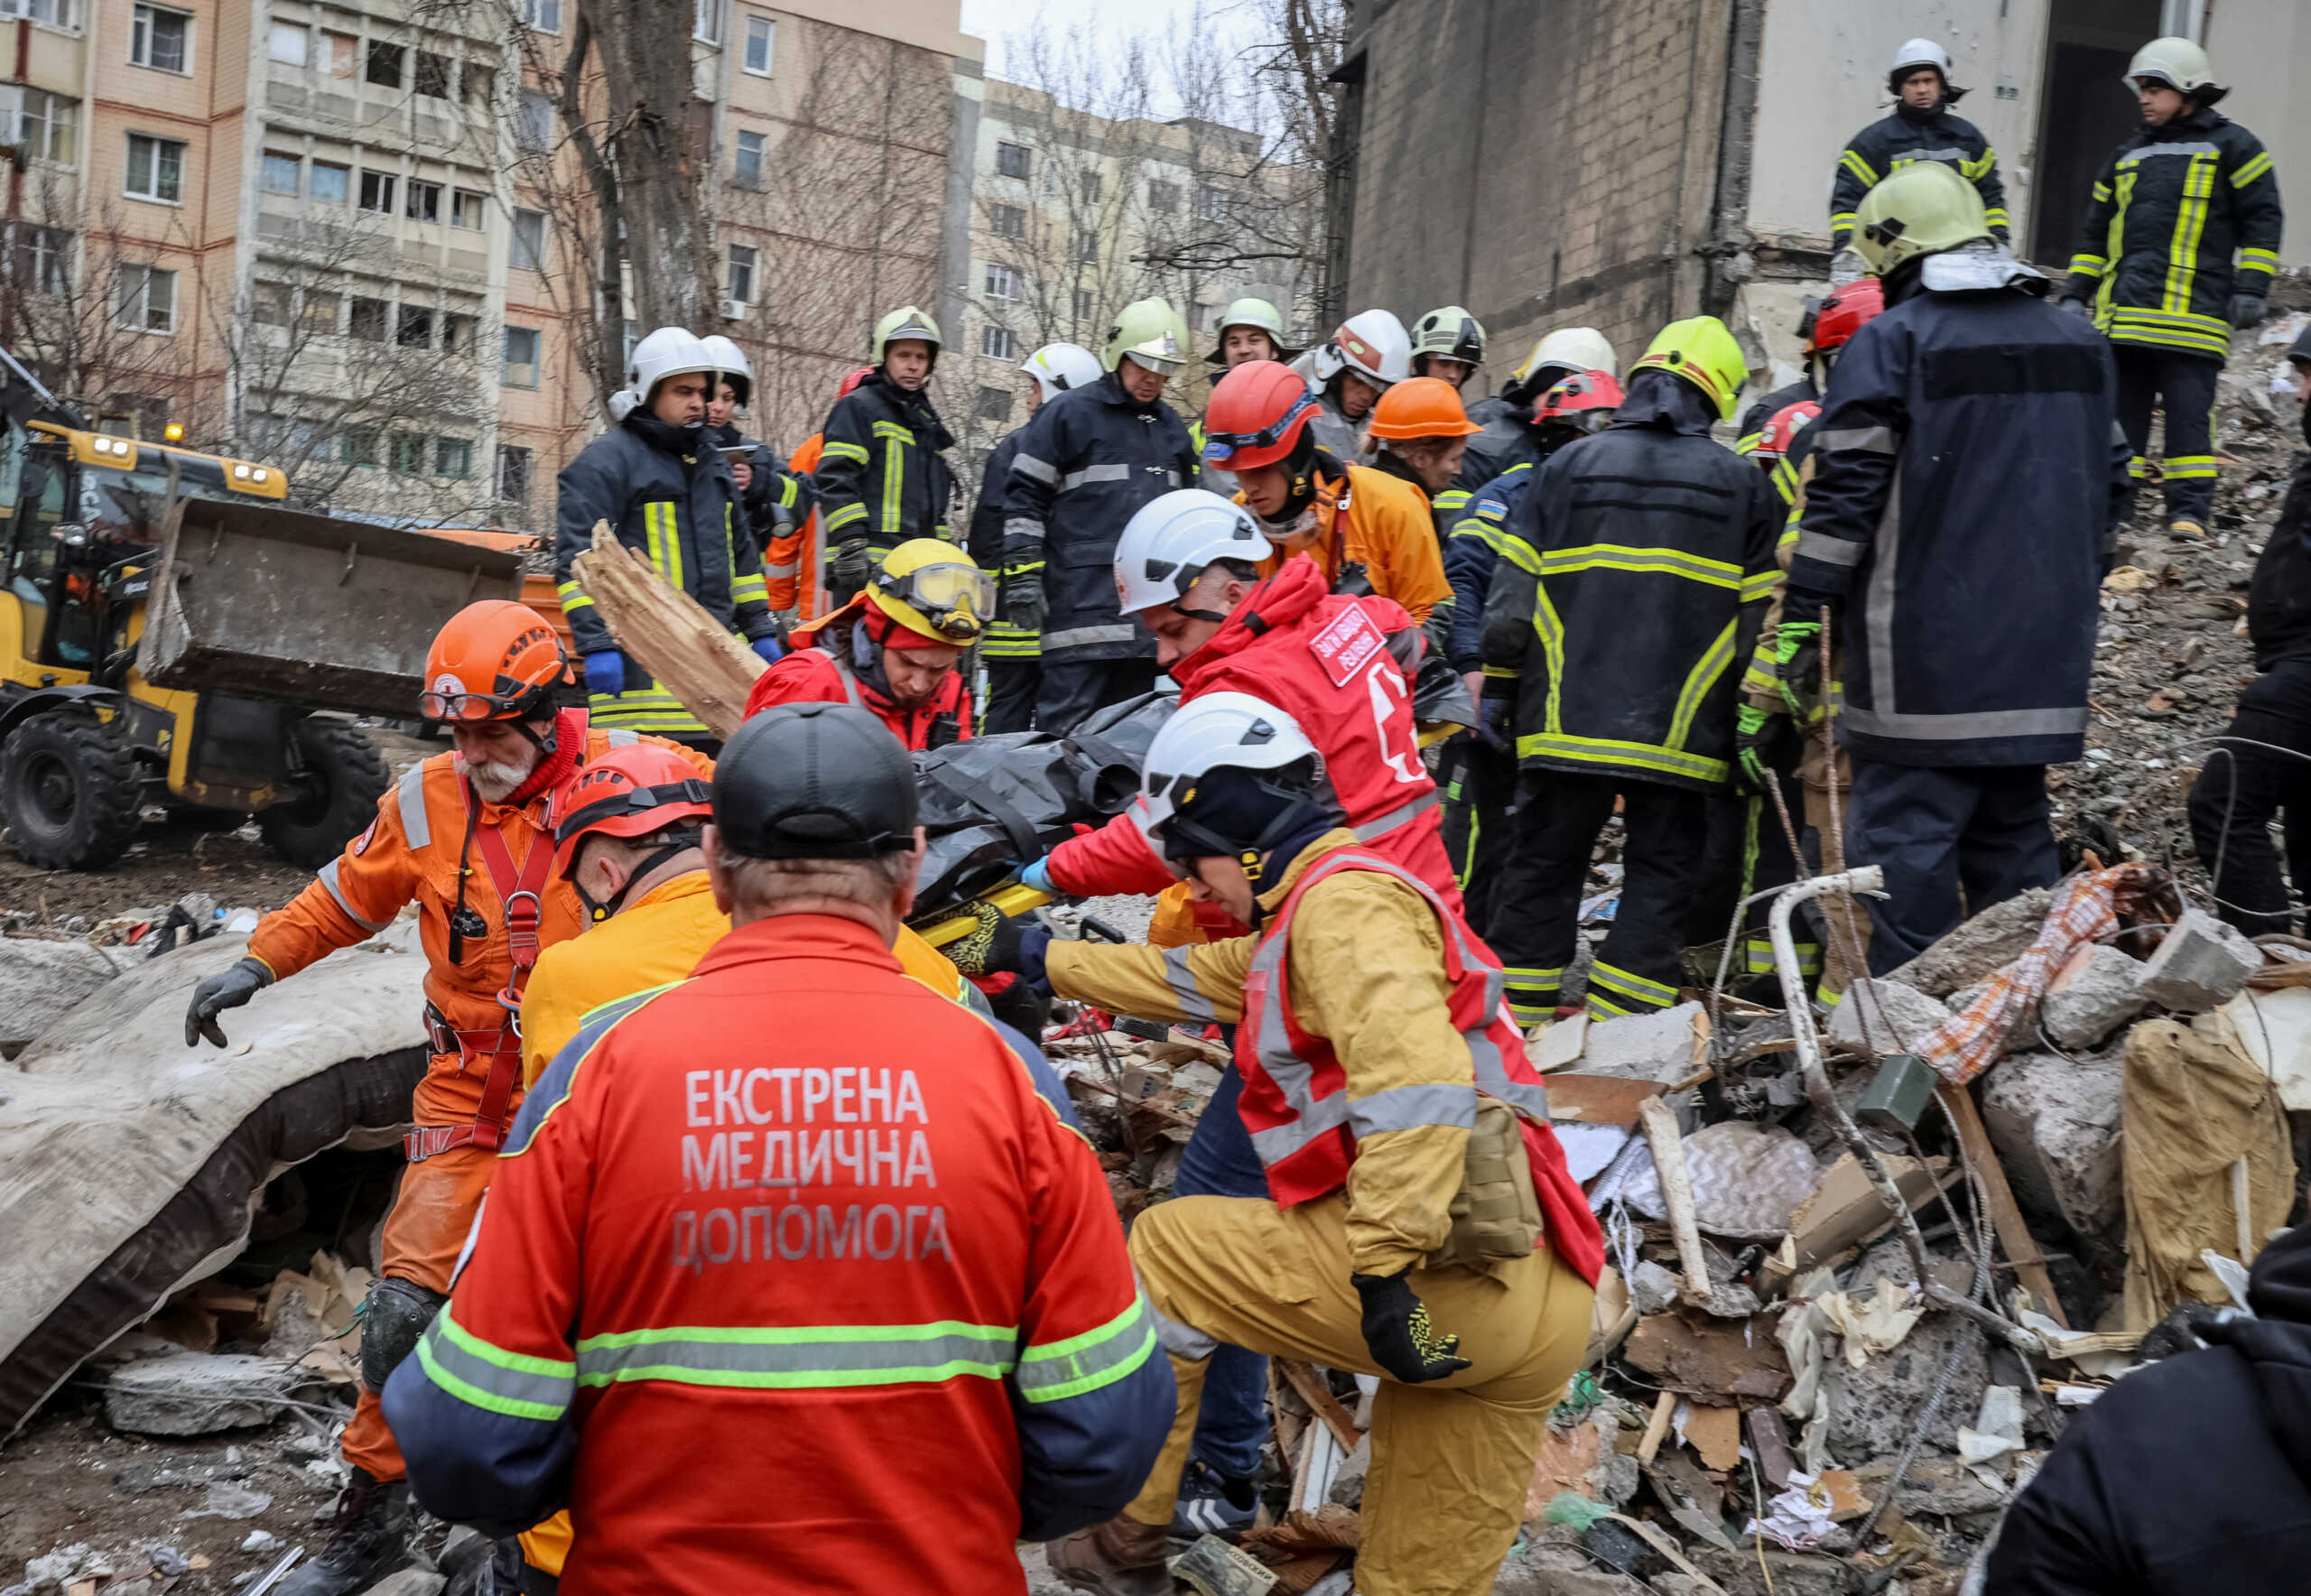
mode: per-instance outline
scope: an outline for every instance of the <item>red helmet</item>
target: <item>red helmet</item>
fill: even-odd
[[[1564,378],[1550,387],[1535,407],[1535,420],[1539,422],[1556,422],[1592,431],[1604,424],[1623,401],[1624,394],[1612,372],[1594,368]]]
[[[1760,430],[1753,458],[1779,459],[1785,457],[1797,433],[1822,413],[1823,406],[1818,401],[1806,400],[1794,403],[1784,407],[1768,419]]]
[[[1822,304],[1815,317],[1808,348],[1810,353],[1825,353],[1839,348],[1885,308],[1882,282],[1878,277],[1865,277],[1834,290]]]
[[[582,838],[594,834],[627,838],[652,835],[686,820],[702,821],[711,818],[710,785],[695,766],[669,749],[645,743],[614,748],[584,766],[553,793],[547,820],[554,842],[556,870],[567,873]]]
[[[850,371],[843,379],[838,390],[838,399],[847,396],[854,391],[874,368],[870,367],[862,367]]]
[[[1289,456],[1317,406],[1317,398],[1296,371],[1275,361],[1247,362],[1228,371],[1213,387],[1205,419],[1204,460],[1232,471],[1272,464]]]
[[[452,722],[524,719],[552,713],[553,690],[572,678],[557,636],[539,612],[511,600],[481,600],[465,607],[444,626],[429,647],[419,705],[420,715],[429,720]]]

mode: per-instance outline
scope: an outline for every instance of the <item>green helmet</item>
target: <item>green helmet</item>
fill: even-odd
[[[1937,162],[1914,162],[1897,170],[1870,190],[1857,210],[1853,242],[1874,274],[1883,278],[1910,260],[1992,237],[1983,204],[1977,190],[1953,167]]]
[[[1463,307],[1453,305],[1434,310],[1423,316],[1412,328],[1412,357],[1415,373],[1424,372],[1423,357],[1450,358],[1471,365],[1481,365],[1487,346],[1487,335],[1480,321]]]
[[[1179,371],[1188,357],[1188,332],[1183,318],[1165,299],[1154,296],[1124,306],[1112,328],[1102,354],[1103,365],[1113,371],[1125,357],[1167,378]]]
[[[1748,376],[1748,363],[1736,339],[1719,319],[1705,314],[1670,323],[1658,333],[1630,373],[1650,367],[1663,369],[1697,386],[1716,405],[1724,420],[1734,416],[1737,397]]]
[[[888,345],[896,340],[913,339],[928,343],[935,355],[944,342],[934,317],[917,307],[909,304],[886,315],[876,324],[873,344],[874,362],[879,366],[884,362]]]
[[[1283,317],[1277,307],[1267,300],[1246,296],[1228,303],[1214,324],[1214,337],[1223,341],[1206,355],[1206,363],[1217,367],[1225,365],[1224,337],[1230,327],[1250,327],[1267,334],[1276,349],[1276,359],[1288,361],[1301,352],[1286,345]]]
[[[2204,49],[2186,37],[2166,37],[2151,41],[2136,52],[2126,72],[2126,83],[2132,88],[2144,78],[2163,83],[2203,105],[2211,104],[2227,92],[2213,83],[2210,60]]]

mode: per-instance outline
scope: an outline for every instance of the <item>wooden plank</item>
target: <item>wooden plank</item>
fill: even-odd
[[[1341,1446],[1344,1452],[1353,1451],[1361,1434],[1348,1409],[1336,1398],[1312,1366],[1297,1360],[1276,1359],[1276,1367]]]
[[[728,739],[743,721],[745,703],[756,678],[768,666],[754,652],[687,594],[664,581],[644,554],[619,545],[607,521],[596,523],[591,549],[575,558],[575,571],[620,650],[676,697],[717,738]]]
[[[1579,1073],[1557,1073],[1547,1083],[1549,1114],[1552,1118],[1630,1127],[1637,1123],[1645,1100],[1662,1096],[1666,1089],[1662,1082]]]
[[[2004,1171],[1996,1155],[1970,1090],[1943,1082],[1936,1090],[1956,1125],[1962,1144],[1982,1180],[1998,1240],[2020,1281],[2037,1299],[2041,1309],[2065,1329],[2071,1328],[2045,1267],[2045,1261],[2019,1211]]]
[[[1646,1099],[1639,1109],[1642,1126],[1653,1153],[1658,1183],[1685,1281],[1684,1290],[1688,1301],[1706,1301],[1714,1291],[1697,1224],[1689,1175],[1683,1156],[1680,1133],[1675,1114],[1660,1097]]]

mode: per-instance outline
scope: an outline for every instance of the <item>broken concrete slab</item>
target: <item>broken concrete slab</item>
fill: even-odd
[[[127,965],[100,949],[80,941],[54,941],[0,936],[0,1049],[21,1047],[37,1039],[54,1021],[116,977]]]
[[[2263,964],[2260,951],[2243,933],[2203,911],[2188,907],[2145,964],[2139,989],[2147,1001],[2178,1013],[2199,1013],[2216,1007],[2237,994]]]
[[[1888,978],[1938,999],[1982,982],[2028,951],[2040,930],[2052,899],[2049,889],[2037,888],[2004,901],[1971,918],[1907,964],[1890,972]]]
[[[1748,1322],[1721,1320],[1700,1313],[1679,1312],[1642,1318],[1625,1345],[1623,1356],[1629,1364],[1657,1377],[1664,1387],[1688,1395],[1723,1398],[1745,1396],[1769,1401],[1778,1400],[1791,1383],[1787,1359],[1777,1340],[1753,1333]]]
[[[1898,980],[1880,977],[1853,981],[1832,1015],[1829,1034],[1832,1042],[1867,1047],[1877,1053],[1916,1053],[1929,1035],[1951,1016],[1951,1010],[1940,1000]]]
[[[2114,1263],[2123,1256],[2125,1222],[2124,1171],[2121,1146],[2125,1065],[2120,1058],[2085,1057],[2075,1061],[2046,1053],[2026,1053],[2005,1058],[1989,1072],[1980,1096],[1983,1121],[2018,1201],[2028,1214],[2065,1227]]]
[[[185,1353],[133,1363],[115,1370],[105,1385],[107,1419],[116,1429],[151,1434],[190,1435],[270,1424],[279,1417],[297,1377],[290,1365],[246,1354]]]
[[[1875,1457],[1898,1452],[1908,1439],[1945,1364],[1956,1354],[1948,1390],[1926,1434],[1926,1443],[1946,1452],[1956,1450],[1956,1430],[1975,1414],[1991,1379],[1986,1335],[1975,1323],[1952,1313],[1931,1313],[1916,1325],[1899,1345],[1854,1369],[1842,1356],[1831,1359],[1823,1378],[1828,1452],[1842,1464],[1852,1468]],[[1887,1238],[1869,1251],[1846,1290],[1854,1294],[1873,1294],[1880,1278],[1908,1285],[1911,1276],[1908,1257],[1898,1238]],[[1936,1276],[1945,1286],[1963,1293],[1971,1283],[1967,1264],[1944,1260]]]
[[[1578,1067],[1582,1074],[1608,1076],[1674,1084],[1696,1072],[1707,1063],[1708,1021],[1702,1004],[1694,1001],[1654,1013],[1590,1023],[1586,1029]]]
[[[2140,989],[2147,966],[2115,947],[2098,943],[2084,945],[2055,977],[2040,1004],[2040,1022],[2048,1038],[2059,1047],[2074,1050],[2095,1048],[2116,1028],[2139,1016],[2149,1002]]]
[[[1504,1562],[1492,1590],[1494,1596],[1647,1596],[1649,1586],[1626,1573],[1596,1565],[1588,1554],[1577,1547],[1545,1542],[1532,1545]]]

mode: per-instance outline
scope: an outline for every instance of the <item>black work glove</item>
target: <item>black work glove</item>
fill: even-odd
[[[2082,297],[2066,297],[2061,302],[2062,308],[2073,315],[2091,323],[2094,320],[2094,308],[2091,298]]]
[[[1041,633],[1046,615],[1047,608],[1041,561],[1031,565],[1006,567],[1001,577],[1001,599],[1004,619],[1009,625],[1027,633]]]
[[[2259,326],[2266,319],[2267,302],[2264,294],[2241,292],[2233,293],[2229,299],[2228,318],[2234,329],[2247,329]]]
[[[1480,700],[1479,706],[1479,724],[1474,729],[1479,740],[1494,750],[1505,753],[1513,750],[1514,739],[1512,723],[1514,699],[1489,694]]]
[[[194,993],[185,1018],[185,1039],[187,1046],[197,1046],[202,1036],[222,1049],[228,1041],[216,1017],[222,1010],[241,1006],[274,979],[272,970],[261,960],[246,955],[225,971],[202,981]]]
[[[1351,1281],[1362,1301],[1361,1332],[1374,1359],[1386,1373],[1401,1383],[1411,1384],[1443,1378],[1471,1366],[1469,1360],[1455,1356],[1461,1340],[1456,1334],[1440,1335],[1431,1322],[1425,1306],[1410,1287],[1406,1274],[1385,1276],[1351,1275]]]
[[[1010,918],[987,902],[976,902],[966,910],[979,921],[974,929],[941,950],[963,975],[980,978],[1007,973],[1015,973],[1032,985],[1045,987],[1044,958],[1051,937],[1049,930],[1027,917]]]
[[[843,540],[839,545],[830,566],[830,580],[831,589],[845,600],[865,589],[872,576],[873,563],[866,539],[861,537]]]

